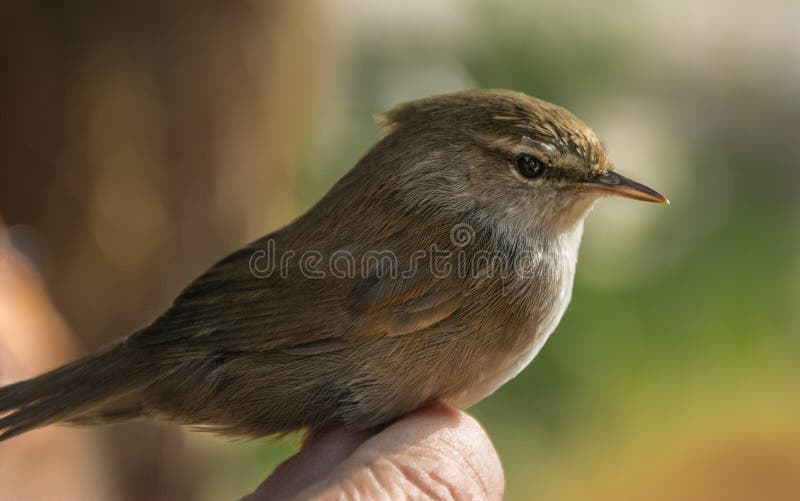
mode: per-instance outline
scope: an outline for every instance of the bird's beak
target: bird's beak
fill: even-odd
[[[608,171],[590,180],[581,183],[582,187],[587,191],[595,191],[642,201],[657,203],[664,203],[669,204],[669,200],[661,194],[650,188],[612,171]]]

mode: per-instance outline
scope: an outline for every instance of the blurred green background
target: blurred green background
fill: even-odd
[[[166,307],[182,285],[227,252],[290,221],[316,201],[379,137],[371,117],[395,104],[428,95],[474,87],[515,89],[561,104],[588,122],[605,143],[618,170],[665,193],[673,204],[667,208],[617,200],[602,201],[588,219],[571,307],[543,351],[526,371],[470,411],[484,424],[503,460],[509,500],[800,500],[800,123],[800,4],[793,1],[638,0],[603,2],[446,1],[216,2],[21,2],[0,0],[0,212],[7,242],[35,268],[82,350],[93,349],[146,323]],[[292,454],[299,438],[237,444],[159,425],[140,423],[92,432],[105,486],[93,494],[121,499],[224,499],[250,492],[276,464]],[[26,486],[5,483],[12,492],[26,496]],[[6,343],[21,333],[0,332]]]

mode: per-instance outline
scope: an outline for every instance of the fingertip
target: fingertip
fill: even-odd
[[[365,497],[420,497],[501,500],[504,492],[504,477],[499,457],[482,425],[473,417],[443,402],[433,402],[400,419],[372,437],[367,438],[368,434],[338,429],[318,431],[309,436],[301,452],[276,471],[254,495],[288,497],[302,491],[298,496],[305,498],[335,499],[360,496]],[[320,479],[308,486],[308,478]]]
[[[478,420],[471,415],[447,404],[442,403],[436,409],[436,413],[444,418],[454,421],[452,427],[443,428],[440,433],[440,439],[451,445],[460,455],[460,466],[464,475],[475,475],[485,493],[487,499],[503,499],[505,483],[504,474],[500,458],[486,431]]]
[[[367,441],[356,453],[367,462],[369,457],[378,458],[390,457],[396,463],[405,465],[405,472],[421,465],[427,465],[427,473],[434,472],[439,482],[452,486],[457,493],[461,488],[467,495],[485,499],[502,499],[504,491],[504,475],[499,457],[488,435],[480,423],[472,416],[444,402],[433,402],[395,422],[380,434]]]

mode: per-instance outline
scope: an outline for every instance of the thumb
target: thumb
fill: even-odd
[[[300,453],[285,463],[247,500],[286,498],[287,486],[303,486],[291,489],[296,499],[371,499],[419,498],[448,499],[503,499],[504,479],[499,458],[484,430],[474,418],[443,403],[435,403],[404,417],[374,436],[366,439],[363,435],[339,430],[313,437]]]

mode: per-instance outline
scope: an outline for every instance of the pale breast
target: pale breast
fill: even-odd
[[[477,368],[475,377],[464,386],[460,391],[445,400],[460,408],[469,407],[490,395],[501,386],[516,376],[534,359],[558,324],[570,301],[571,297],[579,242],[582,228],[578,228],[575,234],[567,235],[546,251],[543,257],[543,274],[547,275],[547,280],[552,280],[553,287],[547,290],[547,298],[539,298],[539,304],[534,305],[530,319],[526,327],[522,332],[508,334],[519,336],[519,340],[514,349],[497,357],[498,362]]]

